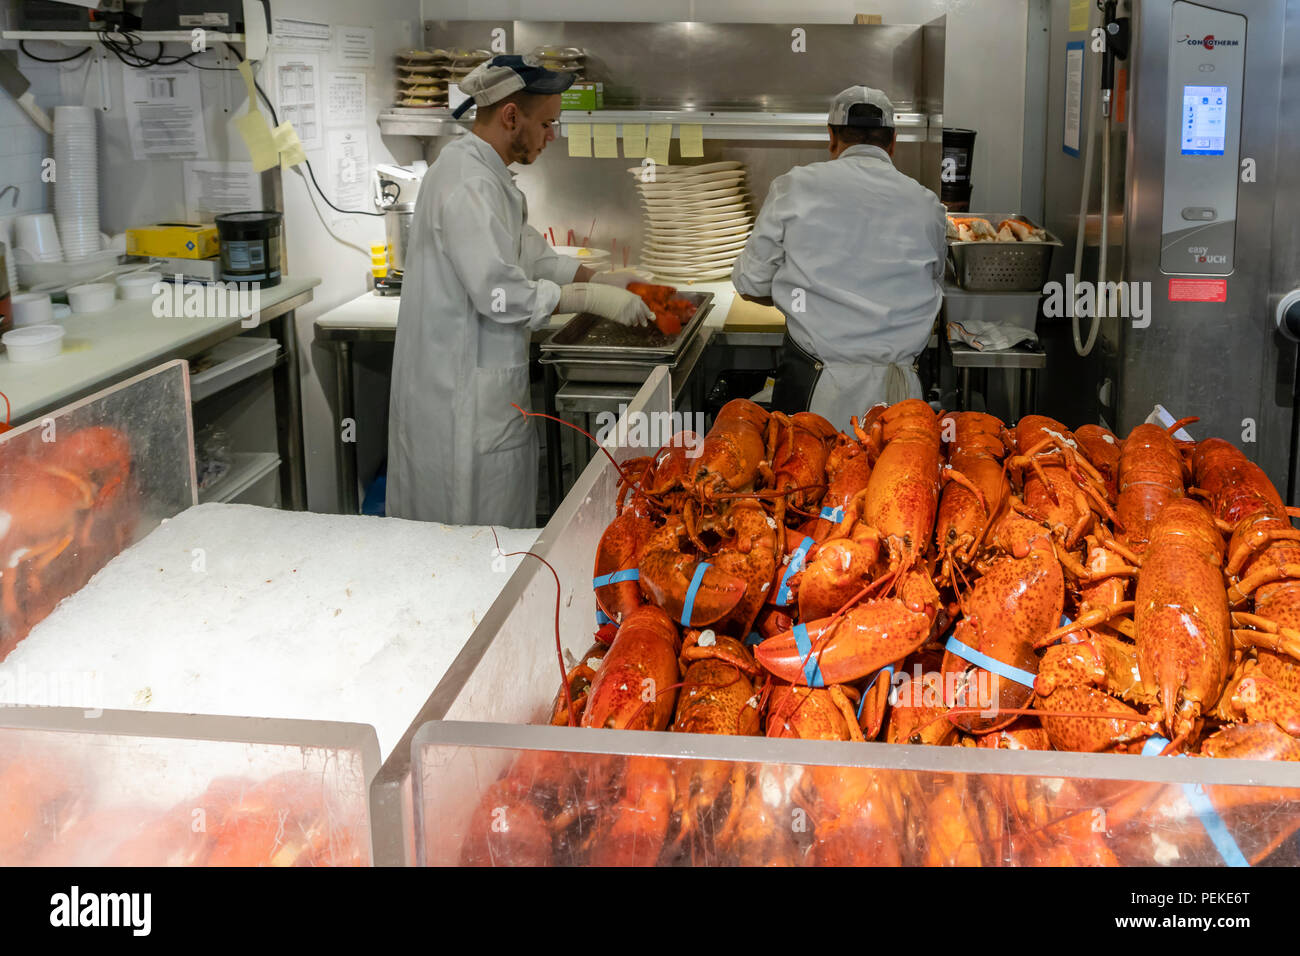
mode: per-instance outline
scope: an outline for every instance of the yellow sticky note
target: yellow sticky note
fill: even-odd
[[[286,121],[275,128],[272,133],[273,144],[281,156],[282,166],[286,169],[305,161],[306,156],[299,138],[291,123]]]
[[[646,154],[646,126],[642,124],[623,124],[623,154],[625,158],[643,158]]]
[[[250,106],[250,111],[258,111],[257,93],[256,95],[254,80],[249,60],[245,59],[238,64],[238,70],[244,82],[246,89]]]
[[[657,124],[649,126],[647,146],[647,154],[657,164],[666,166],[669,162],[669,156],[672,128],[672,124]]]
[[[571,123],[566,125],[568,130],[568,155],[572,157],[592,157],[591,130],[590,124]]]
[[[1069,11],[1069,32],[1085,32],[1088,28],[1091,5],[1090,0],[1070,0]]]
[[[595,124],[592,128],[594,140],[594,156],[598,158],[618,158],[618,147],[617,126],[610,124]]]
[[[275,144],[265,116],[254,108],[234,120],[234,124],[249,151],[254,170],[260,172],[273,168],[279,162],[279,151]]]
[[[679,126],[680,152],[683,158],[704,157],[703,142],[703,130],[701,125],[695,124],[683,124]]]

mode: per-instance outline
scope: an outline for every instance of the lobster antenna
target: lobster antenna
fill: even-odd
[[[494,526],[488,526],[493,536],[497,552],[506,557],[523,555],[535,558],[543,563],[554,576],[556,587],[555,618],[555,641],[557,657],[561,674],[561,681],[568,714],[568,726],[573,727],[577,726],[574,710],[573,700],[569,685],[568,672],[564,664],[560,628],[560,604],[562,587],[556,570],[546,559],[531,551],[503,553]]]
[[[1199,416],[1189,416],[1176,421],[1165,429],[1167,434],[1171,436],[1182,427],[1186,425],[1195,423],[1200,421]]]
[[[544,413],[526,411],[515,402],[510,404],[525,417],[540,417],[566,426],[582,434],[594,443],[600,451],[604,453],[617,470],[621,478],[630,485],[639,487],[639,483],[630,479],[619,462],[615,460],[610,452],[597,439],[584,429],[577,425],[561,418]]]

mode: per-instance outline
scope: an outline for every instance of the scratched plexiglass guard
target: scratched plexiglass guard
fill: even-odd
[[[321,734],[318,747],[292,739],[307,722],[104,712],[83,717],[84,730],[0,726],[0,866],[367,866],[371,859],[365,746],[329,744],[330,738],[374,739],[372,730],[354,725],[313,725],[341,729]],[[185,739],[187,729],[228,725],[233,739],[254,723],[259,725],[249,740]],[[12,723],[20,715],[38,723],[46,718],[38,708],[6,710],[0,720]],[[274,725],[291,727],[284,744],[255,738]],[[107,732],[115,720],[129,722],[138,732]],[[46,709],[51,724],[69,711]],[[155,735],[141,728],[148,724],[166,731]],[[368,759],[378,757],[375,744]]]
[[[601,730],[598,742],[584,729],[434,722],[423,728],[415,744],[419,851],[424,865],[738,865],[987,866],[1034,865],[1145,866],[1300,865],[1300,776],[1280,764],[1206,759],[988,751],[875,744],[847,744]],[[802,758],[784,763],[774,757],[794,752]],[[845,760],[873,767],[835,764],[836,752]],[[594,745],[616,753],[579,752]]]
[[[0,639],[0,661],[64,598],[75,592],[115,556],[168,518],[195,504],[191,410],[186,363],[174,361],[0,435]]]

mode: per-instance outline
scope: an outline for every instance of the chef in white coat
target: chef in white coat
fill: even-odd
[[[789,412],[807,409],[822,415],[842,430],[873,404],[924,397],[914,364],[928,342],[941,303],[946,251],[946,211],[934,193],[900,171],[891,162],[896,141],[893,106],[883,92],[858,85],[842,92],[834,98],[828,118],[831,160],[798,167],[775,179],[750,237],[733,270],[732,281],[742,298],[777,306],[786,317],[787,331],[773,395],[773,407]]]
[[[553,313],[591,312],[627,325],[644,325],[654,316],[641,299],[626,290],[627,275],[596,277],[575,259],[556,254],[527,220],[527,204],[508,167],[511,163],[532,164],[556,135],[562,91],[572,83],[573,75],[546,70],[531,56],[496,56],[467,75],[460,88],[472,97],[456,114],[477,107],[472,131],[446,145],[422,181],[411,226],[395,344],[390,410],[387,512],[390,516],[447,523],[534,527],[536,522],[538,451],[535,424],[511,405],[529,409],[529,332],[547,325]]]

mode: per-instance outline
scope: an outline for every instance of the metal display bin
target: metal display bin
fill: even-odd
[[[375,822],[375,861],[377,865],[406,865],[416,862],[413,783],[411,775],[411,745],[417,732],[427,721],[442,719],[490,720],[515,725],[538,720],[560,683],[553,628],[557,609],[556,579],[541,561],[527,558],[516,570],[384,764],[372,787],[372,816]],[[612,513],[619,475],[605,454],[596,454],[531,549],[553,566],[562,586],[558,606],[561,641],[566,652],[575,658],[591,645],[597,607],[590,585],[595,549]],[[606,443],[617,459],[653,452],[679,429],[669,416],[672,407],[670,370],[661,365],[650,374]],[[658,423],[655,429],[626,429],[626,424],[637,421]]]
[[[532,561],[516,573],[382,770],[372,791],[377,864],[658,862],[720,864],[745,862],[1023,865],[1027,864],[1236,865],[1300,863],[1300,767],[1292,763],[1200,758],[1043,752],[616,731],[544,726],[559,684],[553,632],[557,585],[546,568]],[[589,580],[597,540],[614,513],[617,472],[598,454],[539,541],[538,549],[554,566],[561,583],[561,644],[575,657],[590,645],[596,607]],[[674,847],[645,815],[667,793],[672,813],[690,815],[700,829],[693,854]],[[564,831],[540,852],[527,836],[565,807],[576,808]],[[666,409],[669,398],[642,390],[635,409]],[[638,797],[619,788],[637,779]]]
[[[44,707],[6,708],[0,715],[0,865],[122,866],[306,866],[367,865],[372,861],[366,788],[380,761],[375,729],[361,724]],[[78,675],[23,675],[29,680],[76,682]]]

